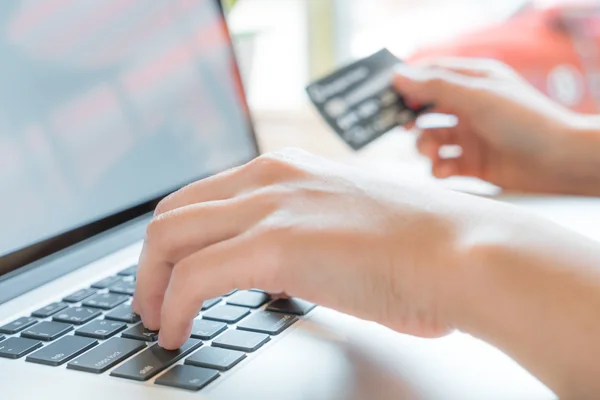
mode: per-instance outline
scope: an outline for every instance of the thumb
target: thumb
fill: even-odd
[[[411,103],[424,104],[432,104],[434,109],[438,109],[447,110],[451,112],[458,112],[467,107],[474,101],[472,88],[476,78],[463,75],[444,69],[411,66],[402,64],[396,67],[393,83],[395,90]]]

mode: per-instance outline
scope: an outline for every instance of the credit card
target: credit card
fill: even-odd
[[[310,84],[306,89],[308,96],[320,114],[336,133],[351,147],[355,150],[359,150],[396,127],[404,125],[416,119],[427,107],[416,110],[408,107],[400,95],[393,89],[392,82],[395,66],[402,62],[385,48],[372,55],[350,64],[315,82]]]

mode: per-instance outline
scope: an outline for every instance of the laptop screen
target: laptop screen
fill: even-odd
[[[35,1],[2,0],[0,8],[0,257],[155,199],[187,183],[249,161],[257,152],[228,34],[218,2],[213,0],[57,0]],[[0,264],[0,276],[9,268]]]

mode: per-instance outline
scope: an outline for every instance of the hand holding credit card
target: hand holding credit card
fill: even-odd
[[[306,90],[311,100],[323,118],[344,141],[355,150],[359,150],[396,127],[404,125],[411,121],[428,108],[412,109],[407,106],[402,98],[392,87],[392,80],[395,67],[402,62],[385,48],[375,54],[346,66],[323,78],[309,85]]]

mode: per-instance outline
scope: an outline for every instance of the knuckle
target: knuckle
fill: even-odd
[[[302,170],[295,161],[295,156],[294,156],[286,151],[282,152],[269,153],[261,156],[249,163],[248,168],[256,175],[260,177],[261,183],[265,185],[296,178],[300,175]]]
[[[285,167],[289,162],[281,157],[282,153],[280,152],[273,152],[262,155],[255,159],[255,165],[261,168],[270,169],[277,169]]]
[[[154,216],[156,217],[169,211],[170,211],[170,206],[171,200],[174,196],[174,194],[171,194],[161,200],[157,205],[154,212]]]
[[[272,187],[269,187],[264,189],[256,191],[252,194],[252,200],[256,202],[262,206],[267,208],[272,211],[279,209],[284,204],[289,200],[291,194],[289,190],[284,187],[279,187],[276,189]]]
[[[442,92],[447,89],[448,84],[447,80],[443,77],[439,75],[434,75],[436,76],[432,76],[427,82],[426,85],[428,89],[429,90],[433,92]]]
[[[156,251],[163,253],[169,248],[168,237],[169,237],[166,233],[168,230],[166,226],[168,222],[167,214],[163,213],[153,218],[147,226],[146,229],[146,243],[150,246]]]

